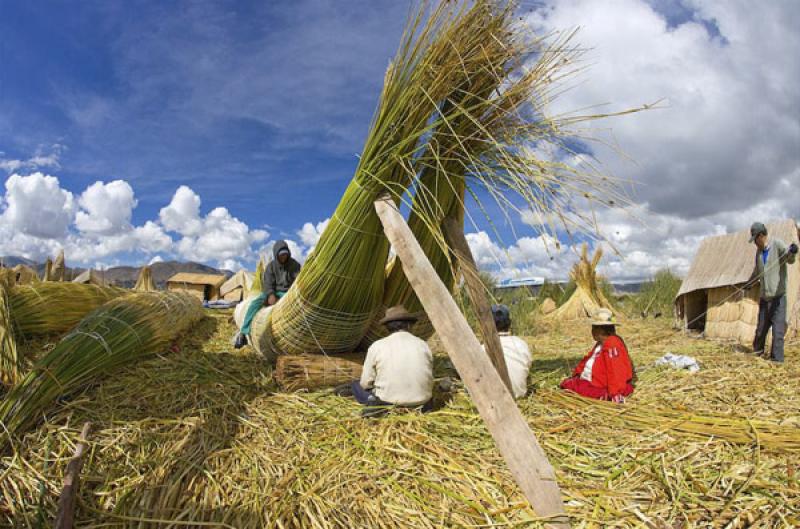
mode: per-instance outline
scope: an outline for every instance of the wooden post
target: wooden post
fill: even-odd
[[[467,293],[477,317],[486,350],[501,379],[509,391],[513,393],[502,347],[496,328],[490,305],[475,262],[461,227],[454,219],[446,219],[442,222],[446,239],[458,258],[467,289]]]
[[[55,522],[55,529],[72,529],[73,525],[75,502],[78,490],[79,480],[79,476],[83,463],[83,458],[85,451],[90,428],[90,423],[86,422],[83,427],[79,441],[76,446],[74,454],[67,467],[64,478],[62,491],[59,497],[57,514]]]
[[[564,512],[560,491],[553,469],[509,391],[492,365],[449,292],[437,275],[394,203],[389,198],[381,198],[374,203],[386,235],[402,264],[404,272],[444,345],[452,361],[495,441],[515,480],[537,514],[548,519],[551,527],[562,529],[571,527]]]

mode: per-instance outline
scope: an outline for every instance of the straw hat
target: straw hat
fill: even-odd
[[[594,319],[591,323],[592,326],[617,326],[622,325],[616,321],[613,314],[611,310],[603,308],[601,308],[594,314]]]
[[[410,313],[401,305],[396,306],[392,307],[387,310],[384,318],[380,322],[381,325],[394,321],[408,321],[415,322],[418,318],[414,315]]]

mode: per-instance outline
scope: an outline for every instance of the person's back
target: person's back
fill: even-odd
[[[520,337],[514,336],[507,332],[500,332],[499,336],[508,373],[512,388],[514,398],[522,398],[527,392],[527,380],[532,361],[532,355],[527,343]]]
[[[433,361],[431,352],[426,342],[406,331],[398,331],[372,344],[368,351],[361,380],[361,386],[374,388],[375,395],[383,401],[402,406],[415,406],[424,404],[432,398],[433,380],[432,367]]]

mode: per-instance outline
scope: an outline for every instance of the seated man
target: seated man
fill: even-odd
[[[423,406],[423,411],[429,408],[433,390],[433,360],[431,351],[426,342],[410,333],[409,329],[417,319],[401,306],[396,306],[387,310],[386,315],[380,322],[387,327],[390,335],[373,343],[368,350],[360,381],[353,381],[351,388],[352,394],[358,402],[366,406],[363,415],[368,416],[377,414],[374,408],[390,406],[412,407]],[[340,396],[345,393],[339,390]]]
[[[634,389],[632,385],[633,367],[627,350],[622,338],[616,335],[616,324],[611,311],[607,309],[600,309],[592,323],[592,335],[596,343],[576,367],[571,378],[565,379],[559,386],[563,389],[572,391],[586,397],[623,403],[626,396],[630,395]]]
[[[527,392],[527,380],[532,361],[532,354],[526,342],[522,339],[511,334],[511,318],[509,308],[505,305],[492,305],[492,311],[496,328],[498,332],[514,398],[522,398]]]
[[[279,299],[285,295],[301,271],[301,264],[291,257],[291,253],[287,243],[280,239],[273,246],[273,259],[266,267],[263,278],[264,292],[251,300],[244,318],[240,332],[235,336],[234,346],[237,350],[245,345],[250,334],[252,321],[256,314],[264,305],[269,306],[275,305]]]

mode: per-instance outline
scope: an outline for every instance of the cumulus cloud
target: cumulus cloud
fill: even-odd
[[[75,222],[78,229],[83,232],[104,235],[116,234],[129,230],[132,213],[137,204],[133,190],[127,182],[120,180],[116,180],[107,184],[100,182],[96,182],[87,188],[80,197],[79,204],[82,209],[78,211]]]
[[[181,185],[176,191],[169,205],[160,210],[159,217],[162,224],[167,230],[177,232],[185,236],[192,237],[198,235],[202,229],[202,222],[200,218],[200,211],[201,199],[194,191],[187,186]]]
[[[65,235],[74,215],[74,201],[72,193],[62,189],[56,177],[37,172],[26,176],[14,174],[9,177],[5,185],[6,190],[4,201],[6,208],[2,215],[2,222],[21,234],[48,239],[54,239]]]

